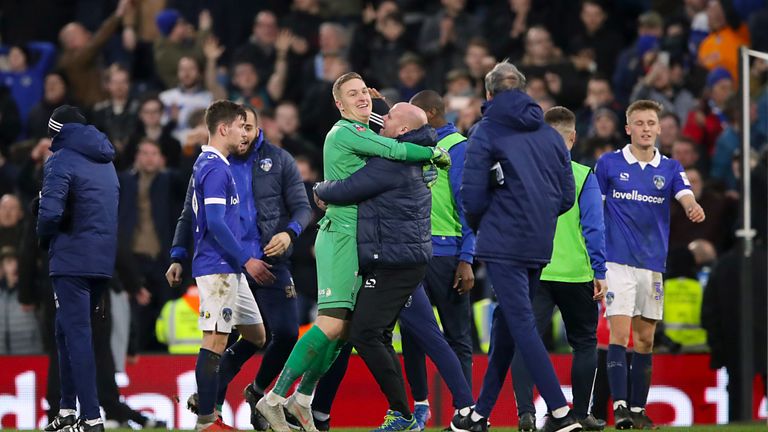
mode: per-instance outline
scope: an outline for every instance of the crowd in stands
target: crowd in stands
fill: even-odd
[[[694,226],[676,203],[672,210],[668,278],[689,277],[706,286],[707,268],[717,272],[718,256],[736,253],[740,186],[741,118],[749,114],[756,179],[753,210],[758,224],[758,247],[764,248],[766,212],[765,148],[768,138],[768,62],[751,61],[751,111],[743,113],[738,92],[738,46],[745,45],[768,52],[768,3],[762,0],[642,0],[611,2],[599,0],[387,0],[383,1],[343,0],[244,1],[230,0],[124,0],[52,2],[30,0],[23,2],[2,1],[3,9],[13,3],[13,12],[3,14],[0,29],[0,312],[0,354],[37,353],[52,340],[38,330],[37,318],[49,323],[53,306],[45,253],[36,248],[33,202],[40,188],[43,162],[51,154],[47,123],[53,109],[68,102],[84,109],[90,122],[107,134],[118,152],[115,162],[121,184],[118,266],[112,294],[113,304],[130,302],[130,315],[113,323],[130,334],[130,353],[164,350],[155,337],[154,323],[165,303],[186,293],[170,289],[164,277],[173,231],[194,161],[208,137],[202,112],[213,100],[225,98],[257,108],[264,138],[295,155],[308,190],[321,177],[323,137],[339,117],[330,91],[334,79],[349,71],[357,71],[391,103],[406,100],[423,89],[435,89],[445,96],[447,117],[466,135],[481,116],[485,74],[499,61],[508,57],[527,77],[527,93],[545,109],[561,104],[577,113],[577,140],[572,159],[593,167],[600,155],[626,145],[624,108],[635,99],[655,99],[664,105],[658,148],[665,156],[681,161],[708,219]],[[316,294],[312,229],[300,237],[293,260],[296,289],[310,299]],[[480,284],[473,296],[483,299],[491,292]],[[676,351],[681,344],[673,340],[661,346]],[[305,320],[311,320],[311,306],[306,306]]]

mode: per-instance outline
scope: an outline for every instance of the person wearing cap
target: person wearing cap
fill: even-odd
[[[60,363],[61,397],[59,413],[45,430],[90,431],[104,430],[97,393],[95,365],[90,318],[95,302],[106,289],[114,271],[117,246],[117,216],[119,192],[118,178],[113,163],[115,150],[105,135],[94,127],[86,124],[86,119],[78,108],[66,104],[54,111],[49,121],[49,133],[53,140],[51,148],[53,155],[45,162],[43,184],[38,215],[37,232],[40,244],[49,249],[50,265],[49,271],[56,301],[56,339]],[[76,418],[77,401],[80,405],[81,419]]]
[[[701,154],[711,158],[714,154],[716,141],[723,131],[724,125],[728,125],[728,120],[724,112],[727,100],[734,92],[735,83],[732,75],[727,69],[719,67],[710,71],[706,78],[706,85],[699,106],[689,112],[681,134],[691,138],[701,146]]]
[[[156,15],[156,23],[161,36],[156,39],[153,50],[156,71],[159,78],[168,89],[178,85],[177,68],[182,57],[190,57],[196,59],[198,64],[202,64],[204,60],[202,47],[205,40],[209,37],[212,26],[212,19],[208,10],[203,10],[200,14],[198,22],[199,31],[195,32],[193,25],[186,21],[176,9],[165,9]]]

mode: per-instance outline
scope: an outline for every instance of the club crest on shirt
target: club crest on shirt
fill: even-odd
[[[365,127],[360,125],[356,125],[355,128],[360,132],[361,132],[365,131]]]
[[[653,180],[655,187],[660,190],[664,187],[665,183],[665,177],[660,175],[654,175]]]
[[[613,292],[608,292],[606,295],[606,302],[609,306],[613,303],[615,296]]]
[[[232,318],[233,312],[231,308],[223,308],[221,314],[222,312],[222,316],[225,322],[229,322]]]
[[[272,159],[270,158],[266,158],[259,161],[259,165],[262,170],[266,172],[270,171],[273,165]]]

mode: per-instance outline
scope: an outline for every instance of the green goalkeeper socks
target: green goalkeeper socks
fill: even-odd
[[[335,346],[335,344],[327,338],[320,328],[314,325],[307,332],[296,344],[289,357],[272,391],[280,396],[285,397],[295,381],[312,367],[314,363],[324,361],[329,346]]]
[[[326,353],[322,356],[318,356],[315,361],[307,370],[303,376],[297,388],[297,392],[307,395],[312,395],[313,392],[319,381],[335,361],[346,341],[340,340],[330,341]]]

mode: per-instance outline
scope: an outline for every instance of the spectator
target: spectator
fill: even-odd
[[[454,69],[447,74],[446,79],[446,93],[442,96],[446,106],[446,121],[455,123],[458,116],[459,111],[463,109],[470,104],[471,100],[475,95],[472,76],[466,70],[460,69]]]
[[[209,39],[204,46],[206,61],[205,79],[207,88],[213,95],[213,99],[228,99],[251,106],[259,110],[272,108],[273,104],[281,99],[285,88],[288,75],[288,51],[295,38],[289,31],[283,31],[279,35],[275,44],[277,55],[274,71],[270,77],[266,80],[258,75],[256,66],[247,62],[238,61],[233,64],[231,80],[232,87],[230,92],[216,80],[216,62],[223,52],[223,48],[213,39]]]
[[[120,170],[132,167],[140,140],[146,137],[159,143],[166,167],[171,168],[178,168],[180,163],[181,151],[181,143],[172,136],[172,132],[175,127],[175,122],[171,121],[163,125],[161,121],[164,108],[163,104],[157,96],[148,96],[141,102],[139,110],[139,121],[129,140],[124,153],[124,162],[120,163]]]
[[[7,246],[0,248],[0,355],[24,355],[41,354],[43,350],[39,326],[33,308],[25,307],[20,304],[18,298],[19,279],[18,268],[18,260],[14,248]]]
[[[321,80],[323,75],[323,62],[326,55],[337,55],[346,58],[349,43],[347,33],[342,25],[332,22],[323,22],[319,28],[319,48],[318,53],[304,63],[303,77],[307,83]]]
[[[316,52],[318,48],[318,38],[319,28],[322,22],[320,15],[320,2],[317,0],[293,0],[291,11],[283,18],[283,26],[291,32],[294,36],[291,47],[293,53],[302,58]]]
[[[420,53],[426,58],[427,68],[433,75],[435,81],[442,79],[449,70],[460,66],[469,41],[476,35],[480,33],[480,23],[475,17],[465,11],[466,0],[441,0],[442,8],[434,15],[426,17],[421,28],[418,47]]]
[[[693,169],[697,167],[700,161],[700,157],[697,144],[691,139],[684,136],[682,136],[675,140],[672,147],[671,158],[677,160],[681,164],[684,169]],[[698,171],[696,175],[700,175]]]
[[[396,88],[398,81],[398,60],[413,46],[407,35],[403,17],[398,13],[391,13],[383,18],[377,26],[376,32],[370,42],[369,48],[370,52],[370,64],[366,75],[370,75],[374,84],[380,88]]]
[[[123,173],[120,177],[119,236],[120,248],[128,248],[131,253],[121,253],[120,257],[132,262],[120,264],[133,269],[132,273],[140,276],[140,288],[136,294],[133,306],[133,325],[136,348],[140,350],[156,350],[160,348],[154,337],[154,324],[164,304],[173,296],[165,280],[165,270],[170,264],[167,260],[176,220],[181,210],[180,201],[185,195],[184,183],[173,172],[165,171],[164,161],[159,143],[145,137],[139,144],[133,171]]]
[[[300,132],[300,126],[301,126],[298,107],[291,101],[286,101],[281,103],[275,108],[274,117],[275,124],[279,133],[279,141],[269,141],[275,144],[280,143],[280,146],[286,150],[294,156],[304,155],[313,158],[317,156],[317,149],[321,146],[316,146],[307,140]]]
[[[22,129],[18,109],[9,88],[0,83],[0,154],[8,155],[10,146],[15,141]]]
[[[531,0],[508,0],[504,1],[493,2],[487,14],[483,27],[484,38],[489,41],[493,55],[497,58],[509,58],[517,61],[522,58],[524,51],[524,37],[529,27],[536,25],[541,25],[545,23],[545,12],[533,5]],[[498,37],[503,34],[507,34],[507,37]]]
[[[526,34],[525,45],[525,52],[521,64],[521,71],[529,76],[540,76],[545,79],[549,93],[554,97],[557,103],[566,106],[575,106],[582,100],[584,93],[584,84],[587,78],[579,73],[572,62],[563,56],[562,50],[553,43],[549,30],[542,26],[535,26],[530,28]]]
[[[732,75],[725,68],[716,68],[709,72],[706,81],[706,86],[699,105],[689,113],[683,130],[683,134],[692,138],[702,149],[702,154],[708,158],[714,153],[716,140],[721,133],[727,122],[723,109],[727,100],[734,91],[734,81]]]
[[[398,64],[399,68],[398,75],[398,84],[397,84],[400,101],[407,101],[417,93],[425,89],[425,77],[426,73],[422,59],[417,55],[412,53],[406,53],[399,59]]]
[[[205,109],[213,100],[212,93],[202,87],[202,77],[199,63],[193,57],[182,57],[178,62],[178,86],[164,91],[158,96],[167,110],[164,117],[165,121],[174,121],[176,125],[172,136],[183,143],[190,128],[190,114],[196,110]]]
[[[710,32],[702,42],[698,49],[698,60],[700,64],[710,71],[720,68],[726,69],[734,80],[738,77],[738,69],[739,59],[738,48],[743,45],[748,46],[750,39],[749,30],[746,24],[742,23],[730,4],[721,0],[710,0],[706,9]]]
[[[464,57],[464,62],[463,66],[468,72],[473,81],[474,94],[479,95],[484,95],[484,77],[493,67],[497,61],[491,54],[487,40],[477,37],[470,40],[467,46]]]
[[[8,53],[9,70],[0,72],[0,82],[10,89],[18,109],[20,118],[24,127],[22,134],[26,131],[26,124],[29,113],[33,106],[42,101],[45,75],[53,64],[56,53],[55,47],[50,42],[31,42],[25,46],[16,45],[11,47]],[[34,53],[39,57],[33,65],[31,57]]]
[[[651,62],[658,47],[663,33],[663,18],[656,12],[651,11],[640,15],[638,19],[638,37],[632,46],[623,50],[619,55],[613,75],[613,87],[616,93],[617,100],[624,105],[628,104],[632,90]]]
[[[129,97],[131,84],[129,72],[124,68],[116,64],[107,69],[105,87],[108,94],[108,99],[98,103],[93,107],[92,120],[93,125],[107,135],[116,150],[117,160],[124,158],[125,151],[130,135],[135,129],[138,118],[139,102]]]
[[[741,151],[742,144],[741,133],[742,126],[741,103],[741,98],[737,95],[731,95],[726,102],[724,112],[725,116],[729,120],[726,127],[717,138],[713,155],[711,160],[709,173],[712,179],[722,184],[728,190],[735,191],[739,186],[734,171],[732,162],[735,155]]]
[[[672,152],[672,147],[675,141],[680,135],[680,119],[675,113],[667,111],[661,115],[659,122],[661,127],[661,132],[658,139],[658,145],[659,149],[663,155],[670,157]]]
[[[279,32],[277,18],[273,11],[265,10],[258,13],[255,17],[251,35],[246,43],[236,48],[232,57],[234,62],[247,62],[256,66],[259,77],[267,77],[272,75],[274,65],[276,61],[277,53],[275,47]]]
[[[0,196],[15,192],[17,178],[19,171],[17,166],[11,162],[0,153]]]
[[[687,118],[689,111],[695,107],[696,101],[693,95],[686,89],[677,84],[672,81],[672,68],[683,68],[679,63],[670,64],[669,52],[662,52],[657,56],[655,61],[646,75],[639,80],[630,97],[631,101],[643,99],[650,99],[661,103],[665,111],[673,112],[680,118]]]
[[[369,47],[371,42],[375,37],[385,17],[400,12],[400,8],[397,2],[393,0],[384,0],[374,9],[372,4],[365,8],[362,15],[362,23],[355,28],[350,46],[349,59],[352,69],[362,71],[367,71],[370,65],[371,53]]]
[[[626,139],[622,135],[620,131],[620,125],[619,120],[614,111],[609,108],[603,107],[597,109],[593,116],[593,124],[587,138],[596,137],[612,144],[614,149],[619,149],[626,143]]]
[[[17,183],[20,198],[25,205],[29,203],[37,197],[42,185],[43,164],[52,154],[51,149],[51,138],[40,138],[36,143],[29,156],[20,167]]]
[[[59,72],[51,72],[46,75],[44,83],[44,95],[42,100],[30,110],[29,117],[27,123],[27,136],[32,139],[35,140],[48,136],[48,120],[55,109],[59,106],[68,103],[68,83],[65,76]]]
[[[181,74],[181,62],[183,58],[190,58],[199,63],[204,59],[202,48],[203,42],[208,38],[212,24],[212,19],[208,11],[204,10],[200,13],[198,23],[199,31],[196,33],[192,25],[184,20],[178,11],[173,9],[166,9],[157,15],[156,20],[157,26],[162,36],[154,42],[154,52],[155,70],[165,88],[172,88],[179,85],[184,86]]]
[[[131,6],[131,0],[120,0],[115,12],[103,22],[98,31],[93,35],[80,23],[72,22],[63,27],[59,33],[59,38],[62,48],[58,66],[66,76],[71,85],[73,100],[85,107],[90,107],[105,99],[106,95],[102,86],[94,84],[101,82],[102,73],[100,63],[100,54],[109,39],[117,30],[122,18]]]
[[[314,245],[318,227],[316,222],[320,220],[324,213],[316,204],[312,189],[317,181],[320,180],[316,166],[311,159],[304,156],[296,156],[296,163],[307,193],[313,216],[311,221],[301,235],[296,240],[291,260],[291,273],[294,277],[296,290],[299,294],[298,302],[300,325],[311,323],[317,318],[315,306],[317,295],[317,274]]]
[[[607,77],[600,75],[595,75],[590,77],[587,83],[587,93],[583,103],[582,107],[575,111],[576,119],[577,136],[588,136],[594,113],[600,108],[606,107],[614,111],[617,118],[623,118],[624,114],[619,104],[615,99],[610,83]]]
[[[327,57],[324,63],[324,76],[323,80],[312,84],[308,89],[300,107],[302,123],[302,131],[311,142],[322,143],[325,136],[332,126],[339,118],[339,111],[332,108],[335,106],[331,91],[333,83],[340,76],[349,71],[349,64],[342,57]]]
[[[723,251],[725,246],[729,244],[733,233],[729,228],[735,225],[737,213],[735,207],[737,203],[712,188],[706,187],[698,168],[686,168],[686,174],[695,197],[704,210],[707,217],[703,223],[695,224],[689,221],[682,206],[678,203],[671,206],[669,248],[676,248],[685,247],[694,240],[701,239],[709,241],[719,251]]]
[[[5,247],[11,247],[17,251],[19,247],[23,230],[23,219],[24,215],[19,198],[11,194],[5,194],[0,199],[0,248]]]
[[[576,47],[593,51],[593,57],[597,65],[597,71],[610,76],[613,72],[616,63],[616,59],[623,46],[622,35],[609,28],[607,22],[607,15],[602,3],[597,0],[586,0],[581,3],[580,21],[581,29],[571,39],[570,51],[574,53],[578,51]]]
[[[615,143],[605,138],[594,136],[586,139],[583,144],[579,144],[583,149],[578,158],[579,162],[594,169],[596,163],[602,155],[616,150]]]

